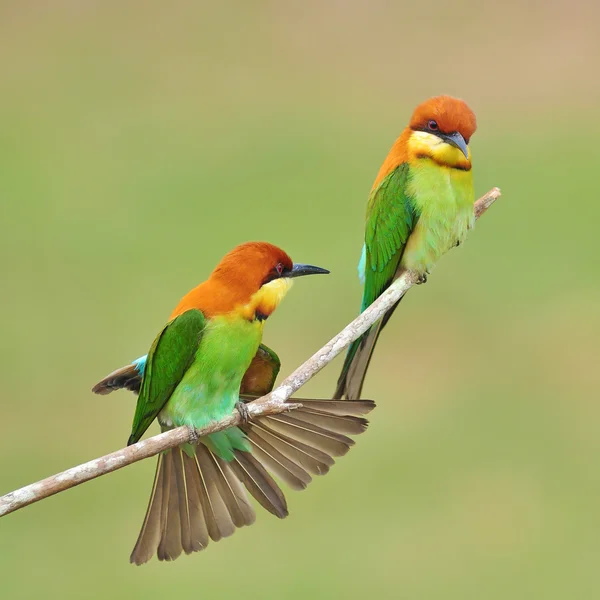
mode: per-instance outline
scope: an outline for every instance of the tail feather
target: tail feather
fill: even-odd
[[[296,420],[304,422],[338,434],[353,435],[358,435],[366,430],[368,422],[365,418],[349,416],[343,417],[335,415],[331,415],[321,411],[307,409],[305,406],[304,410],[295,411],[294,416]]]
[[[381,330],[381,323],[378,323],[349,347],[341,374],[338,380],[336,389],[333,398],[338,399],[346,398],[352,400],[359,399],[361,394],[368,367],[372,357],[373,351]]]
[[[311,447],[297,440],[290,438],[271,429],[265,424],[265,420],[261,419],[260,423],[258,419],[252,423],[252,428],[259,437],[267,442],[290,460],[308,472],[321,475],[329,471],[330,466],[334,464],[333,458],[319,450]]]
[[[155,480],[149,504],[139,536],[129,561],[138,565],[146,562],[156,553],[159,560],[175,560],[183,551],[187,554],[204,549],[210,540],[216,541],[233,533],[236,528],[254,522],[254,511],[241,484],[227,467],[201,443],[197,446],[195,455],[191,457],[179,447],[159,455]]]
[[[159,455],[157,468],[154,482],[145,518],[137,541],[130,558],[130,562],[134,563],[139,565],[148,561],[156,551],[161,539],[163,531],[162,522],[162,502],[164,471],[162,463],[164,459],[164,455]]]
[[[345,418],[352,416],[360,416],[365,415],[372,411],[375,407],[375,403],[371,400],[359,399],[361,400],[315,399],[294,398],[289,401],[303,404],[303,408],[295,411],[295,415],[309,411],[316,411]]]
[[[191,552],[199,551],[205,548],[208,544],[210,539],[207,522],[204,511],[202,501],[204,497],[201,490],[204,490],[201,480],[201,475],[194,457],[188,457],[186,453],[181,453],[184,466],[184,470],[186,486],[185,492],[188,496],[188,504],[190,512],[190,517],[189,522],[190,526]]]
[[[202,443],[198,443],[192,457],[179,447],[159,455],[156,474],[146,515],[130,560],[137,565],[147,562],[156,552],[159,560],[173,560],[184,552],[188,554],[205,548],[211,539],[215,541],[232,534],[236,528],[252,524],[256,515],[248,497],[248,492],[268,511],[282,519],[288,514],[285,496],[270,473],[297,490],[306,488],[313,475],[325,474],[334,463],[334,456],[344,455],[354,442],[349,436],[365,431],[368,422],[361,416],[373,409],[374,403],[368,400],[349,401],[301,399],[303,407],[291,413],[259,417],[242,426],[252,447],[252,453],[236,450],[232,462],[224,461]]]
[[[222,538],[234,533],[236,527],[240,527],[251,524],[255,519],[255,514],[246,496],[241,504],[233,492],[229,483],[214,454],[205,447],[199,447],[196,453],[201,470],[205,478],[211,504],[216,523]]]
[[[291,460],[261,437],[254,428],[250,428],[248,432],[248,438],[252,445],[253,453],[261,463],[293,489],[298,490],[305,489],[312,479],[309,473],[301,466]]]
[[[178,483],[175,458],[182,452],[169,452],[171,460],[170,475],[170,483],[168,512],[166,524],[166,542],[165,546],[166,560],[175,560],[181,553],[183,549],[182,533],[183,533],[185,509],[181,510],[182,506],[186,504],[186,500],[184,491],[185,487],[180,488]]]
[[[279,414],[267,418],[268,423],[270,428],[279,433],[287,437],[304,443],[330,456],[342,456],[346,454],[348,450],[355,442],[349,437],[309,424],[297,419],[291,414]]]
[[[288,515],[286,499],[282,492],[276,483],[259,462],[249,453],[236,450],[234,459],[230,464],[234,472],[237,476],[244,484],[253,497],[268,511],[280,518],[284,518]]]
[[[245,430],[252,445],[255,456],[274,474],[295,490],[305,489],[312,479],[311,474],[325,474],[334,462],[332,456],[324,450],[322,440],[318,441],[320,448],[305,443],[307,430],[303,429],[304,425],[315,426],[312,430],[308,430],[309,436],[318,435],[333,436],[334,447],[328,448],[333,456],[344,455],[354,442],[343,434],[358,434],[363,432],[368,424],[367,420],[356,415],[368,414],[375,404],[369,400],[345,401],[298,399],[294,398],[294,402],[300,402],[302,407],[283,417],[293,417],[296,427],[290,428],[284,433],[275,421],[283,415],[260,417],[246,425]],[[343,445],[335,444],[341,440]]]
[[[181,535],[179,515],[179,510],[178,491],[173,474],[171,457],[172,453],[168,453],[163,462],[165,472],[163,482],[162,514],[161,519],[163,529],[163,533],[158,548],[158,556],[159,560],[174,560],[181,552]]]
[[[212,466],[212,462],[210,458],[210,451],[201,443],[197,445],[195,457],[197,464],[202,486],[201,493],[204,497],[203,507],[210,537],[215,541],[217,541],[232,534],[235,530],[235,526],[231,517],[228,512],[224,501],[220,495],[215,480],[217,474]]]
[[[342,370],[339,377],[333,399],[342,399],[355,400],[360,398],[365,378],[372,356],[375,345],[382,330],[387,323],[403,297],[401,297],[396,304],[386,312],[382,319],[359,338],[352,343],[348,349]],[[395,274],[396,279],[404,270],[400,269]]]
[[[221,494],[225,500],[236,526],[240,527],[253,524],[256,519],[254,510],[248,499],[245,488],[234,473],[229,463],[217,456],[212,455],[223,477],[223,483],[228,485],[222,485],[222,489]],[[222,479],[217,476],[217,486]]]
[[[178,509],[180,521],[180,537],[182,550],[187,554],[192,552],[193,545],[191,535],[191,514],[189,498],[187,487],[184,463],[183,454],[180,450],[169,453],[172,460],[172,465],[174,476],[174,480],[177,490],[176,494],[178,498]]]

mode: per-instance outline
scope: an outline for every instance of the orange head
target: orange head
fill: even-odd
[[[440,166],[465,170],[471,170],[471,153],[468,145],[471,137],[476,129],[476,116],[463,100],[444,95],[431,98],[419,105],[414,111],[408,126],[394,144],[376,179],[375,186],[396,167],[404,162],[413,162],[425,159],[431,160]]]
[[[451,138],[450,144],[456,146],[467,156],[466,147],[476,129],[476,118],[474,113],[463,100],[447,96],[437,96],[429,99],[416,108],[411,118],[409,126],[411,130],[431,133],[442,138]]]
[[[192,308],[198,308],[208,317],[233,313],[242,314],[245,318],[262,320],[272,313],[290,288],[293,278],[311,274],[328,273],[329,271],[312,265],[294,264],[289,256],[282,249],[266,242],[249,242],[240,245],[225,255],[206,281],[195,288],[184,297],[171,315],[171,319]]]

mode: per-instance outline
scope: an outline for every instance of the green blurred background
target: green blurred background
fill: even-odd
[[[283,246],[296,260],[328,266],[332,276],[298,283],[266,329],[265,341],[278,350],[287,374],[353,318],[361,296],[356,274],[367,195],[380,164],[416,104],[435,93],[463,96],[478,114],[479,129],[472,142],[477,195],[498,184],[505,195],[477,225],[466,245],[444,257],[425,286],[412,290],[381,338],[364,392],[379,403],[368,431],[325,479],[318,479],[304,493],[288,493],[291,516],[283,522],[261,512],[256,524],[192,557],[134,568],[127,561],[143,516],[154,470],[154,459],[138,464],[27,508],[0,520],[0,595],[4,598],[283,598],[532,599],[594,598],[600,595],[600,437],[598,190],[600,71],[597,4],[560,1],[481,3],[470,0],[405,4],[381,0],[320,2],[109,2],[64,0],[55,2],[0,2],[0,140],[2,404],[0,489],[3,493],[122,446],[128,436],[135,398],[125,393],[95,398],[89,388],[106,373],[145,352],[177,300],[204,277],[224,253],[243,240],[264,239]],[[326,397],[332,392],[340,361],[314,379],[301,393]]]

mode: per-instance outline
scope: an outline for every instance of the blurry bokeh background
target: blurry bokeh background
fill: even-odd
[[[532,599],[592,598],[600,595],[600,328],[598,151],[600,86],[599,8],[592,2],[565,1],[480,3],[474,1],[407,3],[385,1],[285,2],[24,2],[0,2],[1,413],[0,493],[121,447],[128,437],[135,398],[125,393],[95,398],[89,389],[101,376],[145,352],[180,296],[205,277],[224,252],[248,239],[265,239],[282,246],[297,260],[327,266],[333,275],[299,282],[267,327],[265,341],[279,352],[287,374],[354,317],[361,296],[356,274],[367,194],[382,160],[416,104],[432,94],[447,93],[465,98],[477,113],[479,129],[472,141],[477,195],[500,185],[504,196],[478,224],[465,246],[443,258],[425,286],[412,290],[384,332],[364,392],[379,403],[370,428],[350,454],[305,492],[288,494],[291,516],[283,522],[261,512],[256,524],[194,556],[134,569],[127,561],[144,513],[155,465],[151,459],[0,519],[0,595],[4,598],[289,598]],[[309,384],[302,394],[330,395],[340,366],[339,360]]]

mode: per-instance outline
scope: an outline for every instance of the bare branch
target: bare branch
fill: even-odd
[[[186,427],[180,427],[144,440],[125,448],[75,467],[19,489],[0,497],[0,517],[62,491],[154,455],[183,443],[193,441],[196,435],[200,437],[239,424],[241,420],[240,414],[236,411],[228,417],[196,431]],[[299,404],[287,401],[291,396],[385,314],[416,282],[416,274],[407,272],[402,275],[368,308],[288,377],[274,391],[246,405],[250,416],[271,415],[298,408]],[[501,194],[499,188],[493,188],[475,203],[474,216],[478,219]]]
[[[494,187],[484,195],[475,203],[474,208],[474,212],[476,219],[482,216],[495,201],[501,196],[501,192],[498,187]]]

